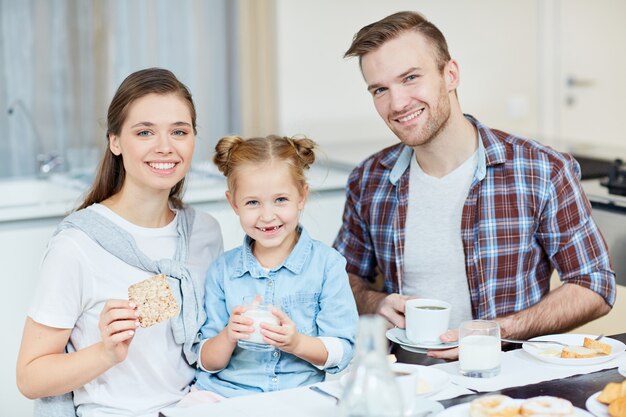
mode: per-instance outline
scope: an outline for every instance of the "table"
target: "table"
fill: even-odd
[[[494,392],[490,394],[502,394],[517,398],[528,398],[540,395],[552,395],[570,400],[574,406],[585,409],[585,403],[588,397],[604,388],[608,382],[620,382],[625,379],[615,368],[584,375],[579,375],[557,380],[549,381],[518,387],[509,388]],[[431,365],[446,362],[443,360],[430,358],[423,354],[409,352],[394,344],[392,350],[399,362],[426,365]],[[483,393],[463,396],[447,400],[440,401],[443,406],[447,408],[451,406],[472,401]],[[609,336],[626,343],[626,333]]]

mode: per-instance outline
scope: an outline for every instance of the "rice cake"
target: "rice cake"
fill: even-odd
[[[129,301],[135,304],[139,312],[139,319],[141,327],[148,327],[171,318],[176,317],[179,313],[179,307],[177,302],[166,279],[166,275],[160,274],[131,285],[128,290]]]

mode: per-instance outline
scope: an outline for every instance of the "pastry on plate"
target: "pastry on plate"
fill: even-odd
[[[604,343],[600,341],[585,337],[583,345],[584,347],[596,350],[599,354],[610,355],[612,351],[612,347],[610,344]]]
[[[519,402],[505,395],[487,395],[474,400],[470,404],[470,417],[512,417],[519,416]]]
[[[572,345],[563,348],[560,357],[563,358],[590,358],[598,356],[599,354],[597,350],[589,348],[582,346]]]
[[[626,380],[621,383],[611,382],[606,385],[600,394],[597,398],[598,401],[604,404],[609,404],[621,397],[626,397]]]
[[[520,412],[522,416],[527,417],[541,416],[544,417],[559,417],[572,416],[575,414],[575,410],[571,402],[561,398],[550,396],[539,396],[528,399],[521,404]]]
[[[608,407],[608,412],[611,417],[626,417],[626,396],[617,399],[610,403]]]

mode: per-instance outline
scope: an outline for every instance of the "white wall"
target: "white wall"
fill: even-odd
[[[383,142],[395,143],[396,139],[376,113],[360,73],[357,59],[344,60],[342,56],[349,46],[353,36],[361,27],[394,12],[405,10],[417,10],[438,26],[447,38],[451,54],[460,63],[461,83],[458,91],[463,111],[472,114],[491,126],[528,136],[537,136],[540,107],[538,72],[538,48],[540,32],[538,26],[540,0],[435,0],[413,1],[345,0],[339,1],[327,0],[307,1],[277,0],[279,128],[283,134],[305,133],[324,145],[340,142],[346,143]]]

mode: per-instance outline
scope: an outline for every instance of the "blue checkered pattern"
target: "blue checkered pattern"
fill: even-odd
[[[538,302],[549,290],[550,277],[555,268],[563,282],[581,285],[598,293],[612,306],[615,299],[615,275],[611,268],[607,246],[591,216],[591,207],[581,187],[579,166],[573,158],[536,142],[488,128],[470,116],[466,116],[476,127],[480,133],[478,167],[463,209],[461,232],[466,261],[465,263],[474,318],[489,319],[520,311]],[[334,243],[335,248],[347,258],[347,271],[371,281],[380,273],[384,277],[383,290],[388,293],[400,291],[404,259],[405,218],[407,213],[410,164],[413,153],[411,148],[398,144],[371,156],[354,169],[349,178],[342,227]]]

